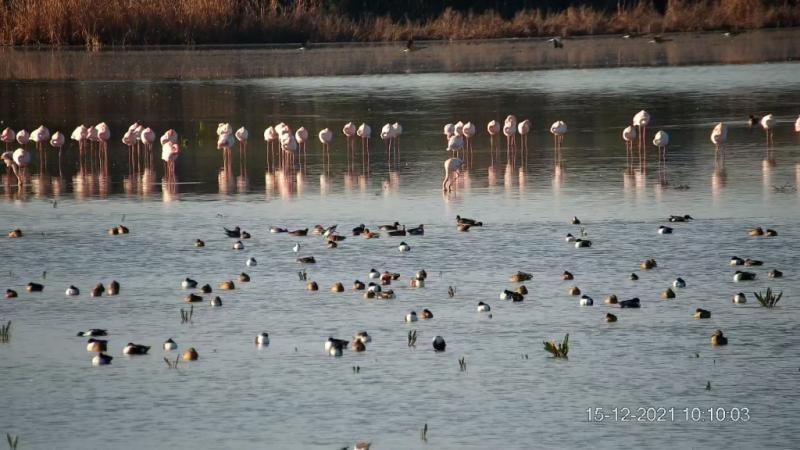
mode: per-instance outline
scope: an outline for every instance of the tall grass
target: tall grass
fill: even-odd
[[[318,0],[6,0],[0,3],[0,45],[83,45],[93,49],[106,45],[182,45],[304,42],[393,41],[410,39],[460,39],[581,35],[616,33],[655,33],[667,31],[690,31],[795,26],[800,25],[800,5],[797,0],[670,0],[665,14],[661,14],[646,0],[610,11],[584,6],[571,6],[561,11],[545,11],[537,9],[521,9],[508,19],[493,11],[478,13],[446,9],[436,18],[407,18],[401,10],[392,15],[373,15],[349,16],[336,10],[332,3]]]

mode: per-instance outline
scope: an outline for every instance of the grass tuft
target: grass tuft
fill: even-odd
[[[548,342],[544,342],[544,349],[548,352],[552,354],[556,358],[568,359],[569,345],[568,341],[569,337],[569,334],[566,334],[561,344],[555,341]]]
[[[777,305],[782,296],[783,292],[778,293],[780,294],[775,295],[771,289],[772,288],[767,288],[765,293],[754,293],[754,295],[758,301],[761,305],[768,308],[772,308]]]

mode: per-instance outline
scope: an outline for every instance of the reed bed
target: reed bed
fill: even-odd
[[[448,9],[433,17],[409,19],[402,10],[380,15],[363,12],[356,14],[339,11],[335,3],[318,0],[7,0],[0,3],[0,45],[82,45],[93,50],[108,46],[154,45],[246,44],[268,43],[402,41],[412,38],[419,40],[436,40],[584,35],[618,33],[650,33],[716,30],[737,30],[800,25],[800,0],[670,0],[663,15],[649,1],[623,2],[615,9],[607,10],[589,6],[571,6],[563,10],[520,9],[506,17],[493,10],[478,12]]]

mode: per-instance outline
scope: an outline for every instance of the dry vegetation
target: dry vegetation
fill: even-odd
[[[572,7],[556,12],[528,9],[518,11],[513,17],[505,18],[492,11],[477,14],[448,9],[432,20],[393,19],[389,16],[366,16],[354,18],[338,13],[321,0],[297,0],[289,2],[277,0],[7,0],[0,3],[0,45],[85,45],[93,49],[105,45],[226,44],[298,42],[393,41],[409,39],[461,39],[600,34],[634,32],[647,33],[796,26],[800,24],[800,5],[797,0],[670,0],[665,14],[661,15],[645,0],[631,7],[605,11],[586,6]]]

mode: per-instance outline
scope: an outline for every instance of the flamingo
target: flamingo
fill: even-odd
[[[330,165],[330,145],[333,138],[333,134],[331,130],[327,128],[325,128],[319,132],[318,137],[322,145],[323,159],[323,166],[326,166],[326,155],[327,157],[327,163],[328,169]]]
[[[443,190],[446,191],[452,190],[452,186],[459,176],[463,161],[458,158],[452,157],[445,160],[444,164],[445,176],[442,185]]]
[[[369,162],[369,142],[371,135],[372,130],[370,126],[363,122],[357,129],[356,134],[361,137],[362,143],[362,172],[366,168],[368,172]]]
[[[46,170],[46,156],[44,153],[44,146],[49,140],[51,138],[49,129],[41,125],[30,133],[30,140],[34,142],[39,156],[40,164],[40,169],[43,163]]]
[[[31,153],[24,148],[18,148],[13,152],[12,157],[13,161],[15,165],[14,168],[18,179],[18,183],[21,187],[27,176],[27,168],[30,163],[32,158]]]
[[[153,146],[154,141],[155,143],[156,134],[152,129],[148,127],[138,130],[141,126],[137,126],[136,128],[138,131],[139,135],[139,141],[144,145],[146,154],[146,159],[152,162]]]
[[[513,126],[509,123],[505,123],[503,127],[502,131],[506,138],[507,142],[507,162],[509,165],[512,161],[512,155],[516,152],[513,151],[514,147],[515,137],[516,131],[515,126]],[[513,161],[516,161],[514,156]]]
[[[387,122],[382,128],[380,136],[382,140],[387,141],[387,161],[390,168],[391,166],[391,154],[394,137],[394,131],[391,124]]]
[[[464,124],[462,130],[462,134],[465,140],[466,153],[469,155],[468,160],[469,165],[471,165],[472,161],[473,148],[472,145],[472,139],[475,135],[477,131],[475,126],[472,122],[468,122]]]
[[[645,143],[647,138],[646,131],[647,126],[650,120],[650,115],[646,110],[642,110],[635,114],[633,118],[632,125],[639,128],[638,136],[639,138],[639,155],[640,163],[644,160],[646,163],[646,150]]]
[[[4,142],[5,147],[5,151],[9,151],[9,145],[13,143],[15,139],[16,134],[14,130],[8,127],[6,127],[0,134],[0,141]]]
[[[309,134],[307,129],[301,126],[295,133],[295,138],[300,148],[298,152],[302,151],[303,157],[303,165],[305,165],[307,160],[306,146],[308,141]]]
[[[396,122],[391,125],[393,134],[393,138],[395,150],[395,158],[396,166],[399,165],[400,153],[400,137],[403,133],[403,129],[402,125]]]
[[[659,162],[663,162],[666,163],[666,153],[667,147],[669,143],[669,135],[665,132],[663,130],[659,130],[655,135],[653,141],[653,145],[657,147],[659,152]]]
[[[527,166],[528,144],[528,139],[527,135],[529,134],[531,128],[531,124],[530,120],[526,119],[519,123],[517,128],[520,135],[522,151],[521,156],[521,166]]]
[[[770,147],[774,145],[773,129],[776,124],[776,122],[772,114],[767,114],[760,119],[760,124],[765,131],[767,136],[767,146]]]
[[[29,142],[30,136],[28,132],[23,129],[16,133],[16,139],[19,144],[25,148]]]
[[[123,144],[128,147],[129,165],[131,170],[135,170],[134,167],[134,162],[136,161],[134,157],[134,150],[133,148],[136,143],[134,136],[134,132],[129,128],[124,134],[121,140]]]
[[[713,129],[710,136],[710,140],[716,146],[715,153],[719,153],[721,149],[724,153],[724,145],[727,140],[728,126],[721,122],[720,121]]]
[[[242,126],[233,134],[238,142],[239,151],[240,155],[240,168],[243,168],[245,166],[246,158],[246,147],[249,134],[246,128]]]
[[[351,169],[351,156],[354,160],[354,148],[356,132],[356,127],[352,122],[348,122],[343,127],[342,131],[345,136],[346,140],[346,147],[347,163],[348,171],[352,170]]]
[[[632,160],[632,154],[634,143],[634,141],[637,137],[637,129],[633,126],[628,126],[623,129],[622,137],[626,145],[627,159],[629,166]]]
[[[443,131],[445,138],[445,143],[449,142],[449,140],[455,133],[455,128],[453,124],[452,123],[448,123],[444,125]]]
[[[298,152],[298,143],[294,136],[287,127],[285,134],[281,134],[280,140],[281,150],[286,153],[286,158],[288,159],[289,163],[290,170],[294,170],[295,164],[295,157]]]
[[[234,144],[234,138],[232,134],[228,133],[223,133],[218,135],[217,148],[223,151],[223,164],[225,169],[229,169],[230,156],[230,152]]]
[[[79,125],[79,126],[75,128],[71,134],[71,139],[78,142],[79,148],[79,156],[81,167],[83,166],[85,145],[89,133],[87,127],[83,125]]]
[[[177,144],[179,138],[177,132],[173,129],[168,129],[160,138],[160,143],[163,147],[163,143],[170,142],[174,144]]]
[[[51,137],[50,141],[50,145],[54,148],[58,150],[59,174],[61,171],[61,152],[66,140],[64,134],[57,130]]]
[[[794,128],[796,133],[797,132],[800,133],[800,115],[799,115],[795,122]]]
[[[448,141],[447,151],[453,152],[452,158],[459,159],[457,155],[464,149],[464,141],[463,137],[459,134],[453,134]]]
[[[274,166],[274,143],[278,138],[278,134],[275,130],[273,126],[269,126],[264,132],[264,139],[266,143],[267,149],[267,169],[269,172],[271,163],[272,161],[272,166]]]
[[[165,181],[168,183],[175,183],[175,161],[176,161],[180,151],[180,145],[167,140],[162,145],[162,153],[161,157],[164,162],[165,170]]]
[[[567,126],[564,122],[559,120],[553,123],[550,128],[550,131],[554,136],[556,160],[557,163],[561,161],[562,154],[561,153],[561,148],[563,144],[564,138],[567,131]]]
[[[487,125],[487,131],[490,136],[490,160],[493,166],[493,158],[495,143],[495,137],[501,130],[499,124],[496,120],[491,120]]]
[[[108,126],[105,122],[101,122],[101,123],[95,126],[96,134],[99,145],[99,151],[101,154],[103,161],[103,166],[107,169],[107,159],[108,141],[111,135],[110,130]]]

